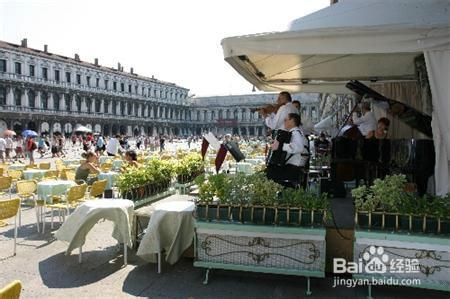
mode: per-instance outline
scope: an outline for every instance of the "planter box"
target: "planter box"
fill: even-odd
[[[240,270],[245,271],[315,277],[325,277],[325,230],[318,228],[301,228],[235,224],[210,223],[197,221],[195,231],[195,257],[194,266],[210,269]]]
[[[196,216],[198,221],[237,223],[267,225],[292,226],[319,227],[323,227],[326,214],[323,210],[303,210],[299,208],[274,207],[258,206],[234,206],[211,204],[196,203]]]
[[[446,237],[442,237],[423,234],[411,234],[356,231],[355,235],[354,250],[354,261],[357,262],[361,261],[363,265],[361,273],[352,275],[356,278],[397,279],[419,279],[421,284],[415,284],[410,286],[416,287],[433,289],[437,290],[450,291],[450,277],[449,273],[450,265],[450,239]],[[379,271],[374,272],[364,266],[372,262],[379,256],[377,263],[381,262]],[[372,245],[378,250],[382,247],[382,254],[370,254],[370,249]],[[370,257],[367,261],[363,256],[369,252]],[[382,258],[383,254],[387,256],[383,262]]]

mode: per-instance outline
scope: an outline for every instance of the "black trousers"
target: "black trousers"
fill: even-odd
[[[287,164],[283,166],[279,166],[274,164],[268,164],[267,169],[267,178],[276,182],[286,187],[296,187],[302,184],[303,168],[299,166],[295,166],[291,164]]]

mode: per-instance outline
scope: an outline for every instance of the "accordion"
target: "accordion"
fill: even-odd
[[[284,144],[286,143],[290,143],[291,137],[292,137],[292,133],[288,131],[282,130],[277,130],[275,136],[275,140],[279,141],[279,146],[277,150],[273,150],[270,155],[268,161],[269,164],[273,164],[278,166],[282,166],[285,165],[286,160],[287,152],[282,150]]]

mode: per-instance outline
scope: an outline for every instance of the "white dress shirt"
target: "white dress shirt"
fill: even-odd
[[[265,123],[270,129],[275,130],[286,130],[284,123],[285,118],[291,113],[295,113],[298,114],[298,110],[293,106],[291,102],[289,102],[279,108],[276,114],[275,113],[271,113],[270,115],[266,117],[265,122]]]
[[[290,158],[285,164],[290,164],[296,166],[304,166],[307,160],[308,159],[301,155],[304,154],[308,151],[305,148],[307,145],[305,141],[306,139],[299,128],[295,127],[289,131],[292,132],[291,142],[287,144],[287,143],[284,144],[282,150],[288,152],[287,158]]]
[[[107,153],[114,154],[112,155],[117,155],[118,151],[120,147],[120,145],[119,141],[115,138],[111,138],[108,143],[106,147],[106,148]]]
[[[367,136],[369,132],[374,131],[376,130],[377,126],[377,122],[373,112],[371,111],[367,111],[363,116],[359,117],[358,117],[356,113],[353,113],[352,119],[354,124],[358,126],[358,130],[359,129],[363,136]]]

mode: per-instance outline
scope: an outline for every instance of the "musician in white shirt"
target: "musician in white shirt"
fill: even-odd
[[[365,101],[362,105],[362,116],[360,117],[359,118],[356,112],[354,112],[352,118],[353,124],[358,126],[358,128],[363,136],[365,137],[370,136],[373,134],[377,127],[377,121],[375,117],[373,112],[371,110],[370,103]]]
[[[301,123],[300,127],[302,131],[305,135],[311,135],[314,131],[314,126],[312,122],[309,118],[305,113],[302,113],[300,101],[296,100],[295,100],[293,101],[292,102],[293,106],[298,110],[298,113],[301,117]]]
[[[307,158],[306,139],[301,131],[299,127],[300,123],[300,116],[295,113],[291,113],[284,119],[285,127],[292,134],[290,142],[283,144],[282,150],[287,153],[286,158],[285,165],[281,166],[274,166],[269,164],[268,173],[269,178],[286,186],[292,186],[301,183],[302,167],[306,165]],[[277,150],[281,144],[276,139],[272,145],[272,150]]]
[[[281,106],[278,110],[276,114],[272,112],[269,116],[263,112],[262,115],[265,119],[265,123],[270,129],[275,130],[286,130],[284,121],[288,114],[293,113],[298,114],[298,110],[292,105],[292,98],[289,92],[284,91],[279,93],[277,100],[277,104]]]

